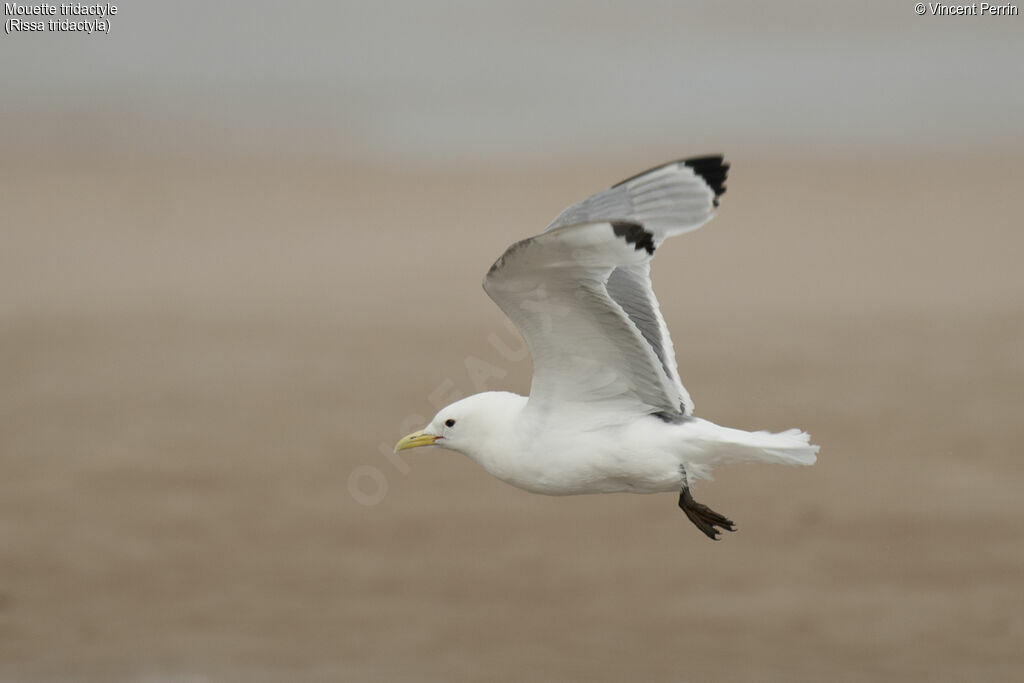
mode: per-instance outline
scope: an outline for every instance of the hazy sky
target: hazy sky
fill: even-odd
[[[0,115],[19,123],[19,135],[50,142],[97,134],[146,148],[194,143],[232,148],[420,162],[506,157],[515,159],[584,158],[638,147],[695,150],[746,147],[795,155],[942,153],[974,150],[1024,152],[1024,17],[917,17],[912,0],[852,3],[776,2],[416,2],[121,2],[108,36],[48,32],[0,36],[3,64]]]

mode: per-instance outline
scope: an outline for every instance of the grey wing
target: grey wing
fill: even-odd
[[[667,377],[673,385],[679,401],[677,410],[685,415],[693,415],[694,404],[679,375],[675,355],[674,347],[651,284],[649,262],[640,265],[615,268],[611,273],[606,286],[609,296],[620,306],[638,329],[657,357]]]
[[[723,193],[729,166],[720,155],[680,160],[661,165],[627,179],[604,191],[569,207],[559,215],[546,231],[574,224],[601,220],[637,223],[651,233],[653,246],[657,247],[668,237],[697,229],[710,219]],[[649,261],[638,265],[616,267],[609,275],[607,289],[609,296],[619,304],[650,346],[681,399],[679,409],[684,415],[692,414],[694,405],[679,376],[673,345],[651,283]]]
[[[683,399],[654,349],[621,305],[612,298],[606,285],[614,270],[641,267],[648,262],[654,247],[647,248],[651,235],[635,224],[594,223],[568,226],[528,239],[511,246],[486,275],[483,287],[516,326],[532,352],[534,369],[529,406],[546,408],[601,404],[604,409],[592,414],[621,417],[632,414],[668,413],[679,414]]]

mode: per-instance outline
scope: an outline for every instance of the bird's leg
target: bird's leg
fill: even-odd
[[[684,480],[684,484],[681,490],[678,504],[691,522],[702,532],[712,540],[719,540],[719,531],[716,526],[731,532],[736,530],[734,523],[726,517],[695,501],[690,492],[688,484]]]

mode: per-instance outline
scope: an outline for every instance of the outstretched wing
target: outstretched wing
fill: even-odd
[[[697,228],[711,218],[719,196],[723,193],[727,165],[718,156],[672,162],[636,176],[565,210],[542,234],[510,246],[485,277],[484,288],[520,331],[534,356],[534,374],[530,400],[534,405],[614,401],[617,409],[646,413],[691,414],[693,405],[678,376],[672,343],[650,284],[649,261],[665,238]]]

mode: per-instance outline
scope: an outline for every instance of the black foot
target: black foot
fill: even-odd
[[[681,489],[679,500],[679,506],[694,525],[702,532],[712,540],[719,540],[719,531],[716,526],[731,532],[736,530],[735,524],[726,517],[695,501],[690,493],[689,487]]]

